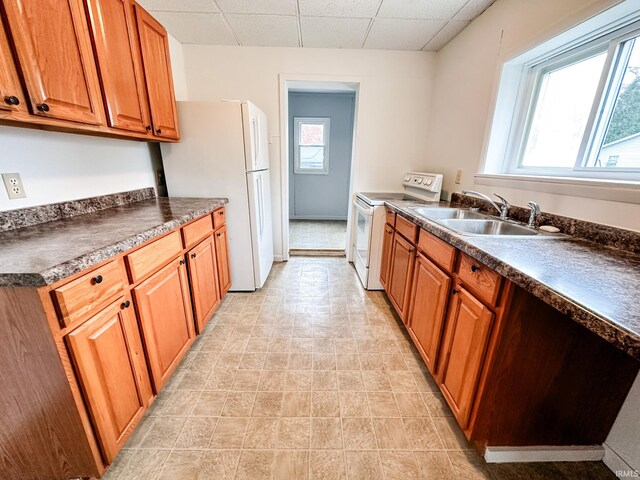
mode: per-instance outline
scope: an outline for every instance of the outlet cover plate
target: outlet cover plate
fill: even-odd
[[[21,177],[19,173],[2,173],[3,180],[9,199],[15,199],[26,198],[26,194],[22,182]]]

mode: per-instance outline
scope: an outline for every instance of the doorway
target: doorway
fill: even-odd
[[[349,212],[356,95],[354,91],[308,91],[290,90],[288,94],[289,184],[289,246],[291,255],[307,254],[344,255],[348,243],[347,224]]]

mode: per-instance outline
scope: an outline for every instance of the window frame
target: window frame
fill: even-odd
[[[536,177],[562,177],[592,179],[640,181],[640,168],[589,167],[600,152],[615,105],[625,72],[620,66],[624,66],[632,48],[625,49],[624,42],[640,35],[640,21],[636,20],[632,23],[613,29],[597,36],[572,42],[522,64],[518,91],[516,97],[512,126],[508,135],[502,169],[502,174]],[[578,152],[573,167],[525,167],[522,163],[543,80],[545,74],[579,62],[603,52],[607,53]],[[640,47],[640,37],[635,45]]]
[[[328,175],[330,170],[329,146],[330,140],[330,117],[294,117],[294,174],[301,175]],[[324,145],[300,145],[300,126],[303,124],[323,124],[324,140]],[[301,168],[300,163],[300,151],[301,147],[323,147],[323,168],[319,169]]]

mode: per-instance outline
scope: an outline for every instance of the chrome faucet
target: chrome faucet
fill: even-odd
[[[507,200],[503,197],[495,193],[493,194],[500,199],[502,205],[499,205],[495,202],[488,196],[480,192],[474,191],[463,190],[461,194],[476,196],[485,200],[489,203],[499,212],[501,220],[507,220],[510,207],[510,205]]]
[[[530,214],[528,223],[528,227],[535,228],[536,219],[539,214],[541,213],[539,205],[535,202],[531,201],[527,203],[527,205],[530,209]]]

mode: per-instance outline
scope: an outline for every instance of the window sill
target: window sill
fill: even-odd
[[[577,178],[522,175],[500,174],[475,174],[474,183],[478,185],[494,186],[562,195],[628,203],[640,204],[640,182]]]

